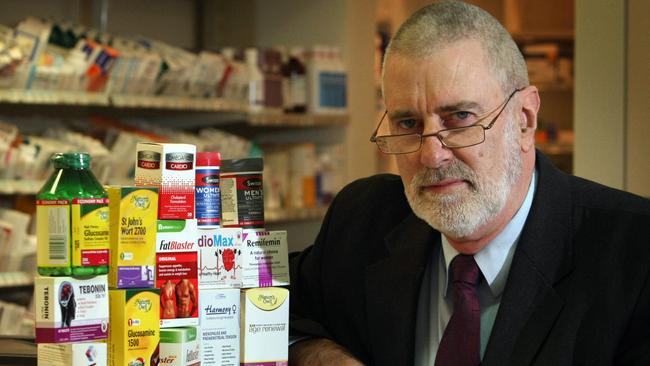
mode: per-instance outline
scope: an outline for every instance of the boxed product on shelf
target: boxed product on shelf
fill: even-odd
[[[114,288],[149,288],[154,286],[156,235],[157,224],[158,188],[152,187],[130,187],[108,186],[107,190],[109,195],[110,219],[110,235],[111,249],[109,279],[109,287]]]
[[[266,231],[251,229],[243,230],[242,241],[242,254],[241,258],[242,270],[242,287],[245,288],[283,286],[289,285],[289,275],[287,233],[286,231]]]
[[[154,186],[159,187],[158,219],[165,220],[181,220],[194,218],[195,163],[196,146],[187,144],[147,143],[138,143],[137,150],[135,173],[135,186]]]
[[[202,344],[201,357],[202,364],[206,365],[239,366],[239,353],[240,331],[239,326],[240,290],[236,289],[211,289],[207,290],[201,290],[200,309],[200,340]]]
[[[17,336],[15,335],[34,337],[34,324],[33,313],[23,306],[8,302],[0,301],[0,336],[4,335]],[[0,276],[0,281],[5,285],[10,282],[1,277],[9,277],[13,275],[24,277],[28,277],[26,273],[5,273]]]
[[[58,344],[38,344],[37,351],[37,364],[40,366],[107,366],[107,343],[94,342],[90,343]]]
[[[289,290],[282,288],[269,287],[241,290],[241,322],[240,365],[256,365],[260,363],[286,366],[288,361],[288,334],[289,312]]]
[[[316,176],[318,163],[316,152],[316,145],[313,143],[303,143],[290,146],[290,177],[289,196],[290,207],[298,208],[309,207],[314,207],[316,204],[317,187],[316,189]]]
[[[25,242],[27,239],[27,231],[30,220],[30,216],[20,211],[4,208],[0,208],[0,272],[20,270],[25,254]]]
[[[308,110],[312,113],[321,113],[342,114],[347,112],[347,72],[342,62],[339,49],[335,47],[315,46],[306,54],[308,94]]]
[[[236,228],[202,229],[200,227],[197,231],[198,237],[197,242],[199,249],[198,282],[200,290],[214,288],[240,288],[242,284],[242,268],[240,259],[242,251],[242,229]]]
[[[188,326],[198,326],[199,289],[198,284],[198,261],[197,228],[196,218],[191,220],[158,220],[157,228],[156,269],[156,286],[160,291],[161,300],[160,317],[160,324],[161,328]]]
[[[110,311],[111,315],[110,332],[108,342],[109,348],[109,365],[124,365],[155,366],[159,364],[159,351],[160,329],[159,325],[160,293],[158,289],[111,289],[110,294]]]
[[[108,335],[109,321],[109,302],[107,276],[102,275],[91,278],[81,279],[70,277],[36,277],[34,287],[34,307],[36,311],[36,343],[56,343],[79,342],[106,339]]]
[[[200,348],[201,344],[198,339],[199,327],[181,327],[179,328],[173,328],[161,329],[160,334],[160,363],[165,365],[176,366],[196,366],[201,365]]]

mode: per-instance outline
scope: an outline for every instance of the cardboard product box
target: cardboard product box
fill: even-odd
[[[160,348],[160,364],[171,366],[196,366],[201,365],[200,348],[200,343],[198,337],[199,331],[197,327],[181,327],[179,328],[173,328],[161,329]]]
[[[109,329],[109,318],[108,313],[109,305],[107,275],[102,275],[86,279],[79,279],[71,277],[36,277],[34,285],[34,298],[36,317],[36,343],[57,343],[80,342],[107,339]]]
[[[92,343],[58,344],[38,344],[37,353],[37,362],[38,366],[107,366],[107,343],[92,342]]]
[[[282,288],[269,287],[241,290],[241,320],[240,365],[263,365],[288,366],[288,333],[289,311],[289,290]]]
[[[285,286],[289,285],[289,273],[288,256],[287,235],[287,231],[264,231],[253,229],[243,230],[242,251],[241,261],[242,265],[242,288],[248,288],[278,286]]]
[[[109,186],[107,190],[109,195],[110,219],[110,237],[111,251],[109,277],[109,287],[114,288],[154,288],[157,213],[158,201],[158,189],[154,187],[127,187]]]
[[[198,326],[199,289],[198,284],[198,260],[197,227],[196,219],[190,220],[158,220],[157,231],[156,266],[156,288],[160,289],[161,300],[160,315],[160,324],[161,328],[191,326]]]
[[[242,268],[241,264],[242,242],[242,229],[236,228],[202,229],[200,227],[197,231],[198,236],[197,241],[199,249],[198,281],[200,289],[231,288],[240,288],[242,284]]]
[[[135,186],[152,186],[159,187],[158,219],[169,220],[182,220],[195,218],[195,207],[194,203],[196,146],[187,144],[147,143],[142,142],[137,144],[135,175]]]
[[[110,291],[110,311],[111,317],[109,343],[109,366],[157,366],[159,362],[159,350],[160,330],[159,326],[160,292],[156,289],[115,289]]]
[[[200,341],[202,344],[201,356],[203,365],[239,366],[240,326],[239,322],[240,308],[240,289],[210,289],[208,290],[201,290],[200,309]]]

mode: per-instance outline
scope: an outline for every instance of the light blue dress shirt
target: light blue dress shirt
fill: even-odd
[[[444,235],[442,235],[442,250],[433,255],[425,273],[420,291],[416,324],[415,355],[415,365],[422,366],[434,365],[439,344],[446,326],[453,312],[453,292],[448,283],[448,274],[449,266],[453,258],[459,254],[449,243]],[[483,358],[488,340],[496,317],[516,246],[531,206],[537,182],[535,170],[526,196],[521,206],[515,215],[502,231],[478,253],[474,257],[485,279],[479,284],[478,293],[481,310],[481,358]],[[435,276],[430,275],[432,271],[436,272]]]

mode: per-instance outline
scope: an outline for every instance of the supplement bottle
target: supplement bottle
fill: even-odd
[[[196,162],[195,199],[195,206],[197,223],[200,228],[218,228],[220,224],[221,209],[219,180],[220,182],[220,168],[221,160],[219,152],[198,152]]]
[[[52,156],[51,161],[55,170],[36,196],[37,212],[37,265],[39,274],[45,276],[88,276],[108,273],[109,257],[109,213],[107,193],[90,170],[90,157],[88,153],[57,153]]]

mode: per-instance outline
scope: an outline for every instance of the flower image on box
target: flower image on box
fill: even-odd
[[[242,241],[242,229],[238,228],[216,229],[203,229],[199,228],[197,241],[199,249],[199,288],[203,289],[216,288],[240,288],[242,271],[241,263],[240,259],[242,251],[241,245]]]
[[[191,220],[158,220],[157,231],[156,266],[156,286],[160,291],[160,328],[190,326],[198,325],[198,306],[199,302],[198,281],[198,261],[197,228],[196,218]]]

